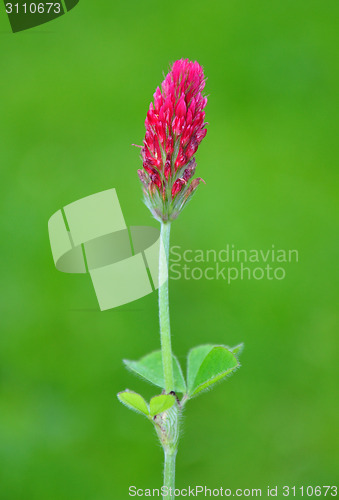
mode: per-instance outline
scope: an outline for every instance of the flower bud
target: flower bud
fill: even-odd
[[[186,182],[183,178],[179,178],[174,182],[171,193],[173,198],[180,192],[182,188],[186,183]]]

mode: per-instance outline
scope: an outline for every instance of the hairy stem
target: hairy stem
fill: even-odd
[[[173,366],[172,355],[169,309],[168,274],[169,251],[170,243],[170,222],[165,223],[161,222],[161,240],[163,244],[163,249],[160,244],[159,261],[159,282],[162,283],[159,289],[159,309],[160,331],[162,355],[166,394],[175,389],[174,388]]]
[[[160,330],[162,357],[166,393],[174,391],[173,360],[172,353],[170,328],[169,305],[169,290],[168,275],[169,259],[170,237],[170,222],[161,222],[161,242],[159,254],[159,284],[159,308]],[[164,414],[164,424],[165,434],[161,439],[164,451],[165,458],[164,469],[164,484],[167,488],[168,495],[162,498],[170,499],[174,499],[175,477],[175,465],[179,428],[178,410],[176,409]]]
[[[164,454],[165,458],[164,469],[164,484],[167,488],[167,495],[162,498],[170,499],[174,498],[175,482],[175,466],[176,456],[177,450],[173,451],[165,450]]]

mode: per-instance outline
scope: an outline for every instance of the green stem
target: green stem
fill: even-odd
[[[169,261],[170,235],[170,222],[161,222],[161,240],[163,244],[164,252],[160,245],[159,260],[159,282],[163,284],[159,288],[159,308],[160,330],[161,344],[164,375],[166,394],[174,390],[173,366],[171,340],[170,328],[169,305],[168,265]]]
[[[160,246],[159,257],[159,282],[162,283],[159,289],[159,310],[160,330],[162,357],[166,393],[174,391],[173,360],[171,342],[169,307],[169,291],[168,274],[169,260],[170,238],[170,222],[161,222],[161,241],[164,247]],[[172,489],[171,495],[163,496],[163,498],[170,499],[174,499],[175,477],[175,463],[177,451],[177,445],[179,429],[178,416],[178,411],[176,408],[173,412],[169,411],[165,422],[166,434],[162,443],[165,457],[164,470],[164,486],[166,486],[168,492]]]
[[[165,456],[164,473],[164,484],[167,488],[167,495],[162,498],[170,499],[174,499],[175,481],[175,471],[176,451],[165,451],[164,456]],[[171,495],[170,493],[171,488]]]

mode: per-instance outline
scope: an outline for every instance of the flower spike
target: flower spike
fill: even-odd
[[[154,93],[154,102],[150,103],[145,122],[146,132],[141,152],[144,170],[138,170],[138,174],[143,187],[145,202],[156,219],[165,222],[176,218],[197,187],[201,179],[193,179],[196,167],[196,162],[194,156],[201,142],[207,133],[204,109],[207,103],[207,99],[203,94],[205,79],[202,67],[197,62],[193,62],[186,59],[180,59],[174,63],[161,85]]]

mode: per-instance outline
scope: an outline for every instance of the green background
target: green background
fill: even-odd
[[[140,168],[139,151],[130,145],[142,143],[147,106],[169,63],[182,56],[198,60],[205,68],[209,101],[207,109],[208,133],[197,154],[198,172],[207,182],[173,226],[172,244],[194,249],[224,248],[227,243],[246,249],[286,248],[299,250],[299,263],[286,265],[286,278],[281,281],[238,280],[229,285],[221,280],[171,281],[171,312],[174,350],[183,364],[188,349],[200,343],[246,343],[241,370],[221,386],[187,404],[178,458],[177,487],[200,484],[215,488],[264,488],[277,485],[332,485],[338,480],[338,347],[336,227],[338,208],[336,180],[338,61],[338,2],[290,1],[182,1],[177,4],[144,1],[82,2],[68,14],[43,26],[13,35],[2,6],[0,13],[1,264],[0,365],[0,498],[6,500],[103,500],[128,498],[128,486],[160,487],[163,455],[149,422],[121,406],[114,394],[128,387],[149,397],[158,391],[124,370],[121,358],[136,359],[159,347],[156,294],[107,312],[99,311],[89,276],[60,274],[53,266],[46,223],[52,214],[67,203],[115,186],[128,225],[156,225],[143,205],[136,170]]]

